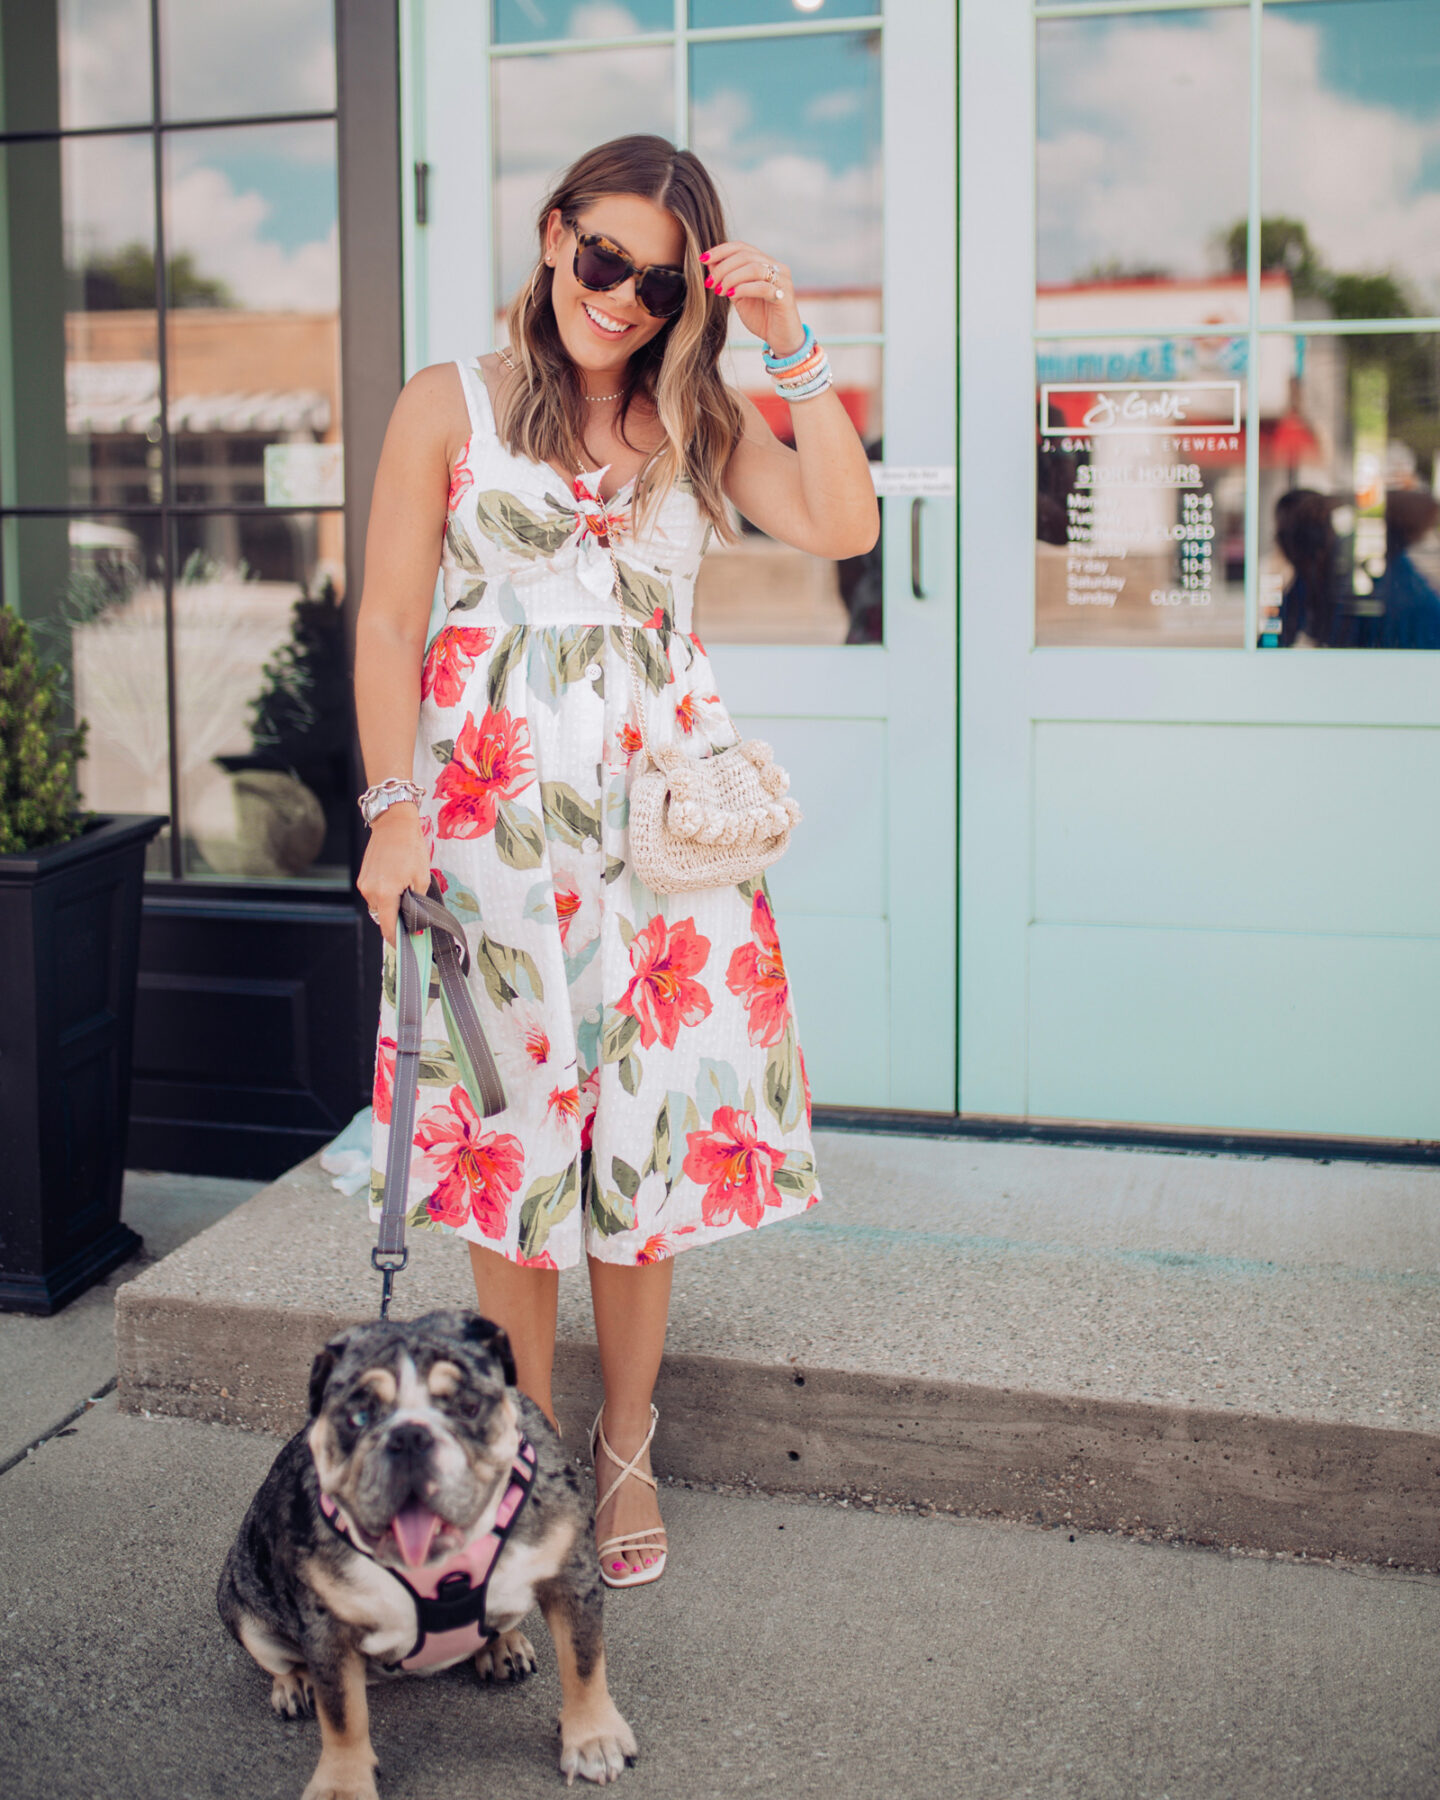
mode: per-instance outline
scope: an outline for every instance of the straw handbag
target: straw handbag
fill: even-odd
[[[622,626],[643,760],[630,785],[628,822],[631,865],[643,884],[660,894],[735,885],[760,873],[785,853],[793,827],[803,819],[799,805],[788,796],[789,778],[765,742],[751,738],[703,759],[690,758],[679,746],[654,749],[646,727],[644,693],[629,622]],[[615,570],[615,598],[621,599],[618,565]]]

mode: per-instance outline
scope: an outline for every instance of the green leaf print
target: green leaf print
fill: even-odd
[[[641,669],[646,685],[658,694],[671,682],[671,672],[668,662],[655,638],[655,634],[639,631],[631,634],[637,663]],[[620,627],[612,626],[610,630],[613,643],[621,656],[625,655],[624,635]]]
[[[669,585],[640,570],[617,560],[616,567],[623,611],[634,622],[643,625],[651,624],[658,607],[666,627],[673,626],[673,595]]]
[[[446,888],[443,897],[444,902],[458,919],[479,919],[481,915],[480,903],[474,892],[462,884],[451,881]]]
[[[813,1156],[806,1152],[796,1151],[788,1154],[783,1164],[773,1171],[773,1181],[778,1191],[788,1197],[807,1197],[814,1192],[816,1185],[816,1170]]]
[[[503,490],[489,490],[476,497],[477,524],[484,533],[506,548],[531,558],[554,555],[574,532],[575,518],[568,510],[545,519],[533,512],[513,495]]]
[[[448,1089],[462,1082],[460,1069],[453,1052],[448,1042],[431,1041],[422,1043],[418,1077],[420,1083],[428,1085],[442,1085]]]
[[[717,1108],[725,1106],[740,1111],[740,1099],[737,1074],[733,1066],[710,1058],[700,1058],[696,1086],[696,1099],[704,1124],[709,1125]]]
[[[474,609],[485,595],[488,583],[482,580],[468,586],[449,607],[449,613]]]
[[[453,757],[454,747],[454,738],[449,738],[433,742],[430,747],[433,755],[438,763],[443,767],[449,764]]]
[[[635,1229],[636,1214],[633,1202],[620,1193],[607,1193],[596,1183],[593,1189],[590,1202],[589,1217],[592,1227],[604,1237]]]
[[[545,923],[554,918],[553,881],[547,878],[531,885],[526,894],[522,916],[531,921]]]
[[[521,870],[538,867],[543,860],[544,838],[541,823],[529,809],[509,800],[498,801],[494,835],[497,853],[502,861],[514,869]]]
[[[766,1062],[762,1085],[765,1104],[786,1133],[798,1127],[803,1107],[803,1081],[800,1074],[793,1021],[787,1021],[785,1031],[779,1043],[772,1047]]]
[[[601,1046],[602,1060],[607,1064],[621,1061],[628,1053],[640,1034],[640,1022],[634,1015],[618,1012],[615,1008],[609,1007],[602,1032]]]
[[[618,1066],[618,1072],[621,1085],[627,1094],[633,1097],[638,1093],[642,1077],[642,1066],[638,1057],[632,1052],[623,1057]]]
[[[590,627],[579,626],[566,628],[558,634],[558,667],[561,681],[566,685],[586,679],[586,670],[600,658],[603,650],[604,628],[598,625]]]
[[[512,670],[517,667],[524,652],[528,633],[524,625],[514,625],[501,638],[490,661],[487,682],[487,696],[490,708],[496,712],[504,708],[507,685]]]
[[[631,947],[637,934],[633,923],[622,914],[617,917],[618,930],[627,952]]]
[[[748,1084],[744,1098],[744,1110],[753,1116],[756,1112],[755,1090],[752,1082]]]
[[[524,606],[510,580],[506,579],[501,582],[497,595],[496,602],[501,620],[507,625],[523,625],[527,622]]]
[[[625,830],[628,824],[629,798],[623,787],[618,784],[607,789],[605,796],[605,806],[606,816],[611,827],[617,831]]]
[[[606,885],[610,885],[624,873],[626,865],[622,860],[612,857],[607,857],[603,878]]]
[[[552,630],[539,630],[531,635],[528,652],[526,680],[530,691],[553,712],[558,710],[563,689],[556,636]]]
[[[567,987],[573,986],[597,954],[601,941],[598,935],[572,955],[563,956]]]
[[[599,846],[601,840],[601,824],[598,804],[590,804],[572,787],[560,781],[542,782],[541,790],[546,836],[578,849],[590,838]]]
[[[457,564],[463,569],[476,574],[481,572],[482,564],[464,529],[453,515],[447,521],[445,529],[445,542]]]
[[[626,1198],[633,1200],[637,1194],[641,1179],[639,1173],[630,1165],[619,1157],[612,1156],[611,1167],[611,1177],[615,1185]]]
[[[671,1095],[667,1095],[657,1114],[651,1150],[642,1174],[659,1173],[666,1182],[668,1188],[670,1177],[669,1173],[671,1148],[670,1113]]]
[[[392,1008],[397,1004],[396,989],[396,969],[393,949],[387,944],[382,965],[382,990],[385,1000]],[[440,993],[438,971],[432,968],[427,995],[427,1006],[435,1001]]]
[[[441,1228],[430,1215],[426,1200],[421,1199],[407,1212],[405,1222],[408,1229],[426,1229],[438,1232]]]
[[[482,933],[474,958],[474,964],[480,972],[488,995],[498,1009],[508,1005],[518,998],[541,1001],[544,996],[543,983],[533,958],[525,951],[496,942]]]
[[[372,1167],[370,1174],[369,1192],[370,1204],[379,1206],[383,1203],[384,1183],[384,1172]]]
[[[752,901],[758,889],[758,877],[748,877],[737,884],[737,891],[741,898],[748,902]]]
[[[522,1257],[533,1258],[540,1254],[553,1228],[573,1211],[579,1199],[579,1163],[577,1157],[555,1176],[543,1177],[530,1186],[522,1203],[518,1249]]]

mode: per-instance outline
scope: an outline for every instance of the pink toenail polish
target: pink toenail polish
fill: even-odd
[[[612,1563],[612,1572],[618,1572],[622,1571],[625,1565],[622,1561],[616,1561]]]

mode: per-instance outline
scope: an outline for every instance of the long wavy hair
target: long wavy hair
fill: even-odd
[[[723,541],[735,537],[722,487],[724,470],[744,428],[741,407],[721,376],[719,362],[728,332],[728,306],[705,286],[701,250],[727,239],[723,209],[711,177],[697,157],[654,135],[631,135],[602,144],[576,160],[542,202],[537,215],[538,254],[535,269],[510,304],[506,317],[509,342],[519,366],[499,390],[496,412],[498,434],[512,452],[577,471],[585,465],[584,432],[586,408],[583,380],[564,348],[551,302],[554,272],[544,261],[545,232],[553,209],[569,219],[606,196],[621,193],[644,197],[672,213],[683,229],[686,297],[682,310],[632,355],[625,367],[618,430],[624,443],[628,414],[637,400],[649,402],[659,419],[665,438],[641,467],[633,492],[636,517],[643,522],[678,478],[687,477],[699,507]]]

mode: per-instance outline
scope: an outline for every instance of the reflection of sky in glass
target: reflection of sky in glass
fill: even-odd
[[[65,264],[76,274],[89,259],[118,250],[122,242],[116,236],[110,203],[116,162],[138,169],[151,163],[150,138],[138,135],[115,138],[72,138],[61,142],[62,198]],[[148,252],[153,242],[153,204],[136,206],[131,229],[123,235],[124,244],[142,244]],[[47,159],[56,153],[53,145],[13,146],[7,154],[14,159],[28,154]],[[17,161],[14,169],[22,182],[34,180],[34,171]]]
[[[1440,307],[1440,7],[1432,0],[1333,0],[1269,10],[1264,21],[1263,211],[1301,220],[1323,264],[1331,270],[1346,273],[1391,270],[1409,285],[1416,310],[1433,311]]]
[[[332,0],[162,0],[160,11],[164,114],[173,120],[332,109],[336,103]]]
[[[881,156],[880,41],[877,33],[844,33],[806,38],[698,44],[691,49],[691,142],[720,185],[732,236],[754,242],[790,265],[798,284],[809,287],[879,286],[881,266]]]
[[[804,20],[820,20],[878,15],[882,10],[882,0],[689,0],[689,25],[695,29],[764,24],[789,23]]]
[[[1241,11],[1042,21],[1037,25],[1037,276],[1042,283],[1068,283],[1099,273],[1157,273],[1186,278],[1206,274],[1226,266],[1218,239],[1248,211],[1248,22]]]
[[[493,66],[497,166],[495,187],[498,257],[497,304],[503,305],[532,269],[537,254],[536,211],[552,181],[582,153],[617,136],[648,132],[673,136],[673,52],[668,48],[620,49],[497,59]]]
[[[166,219],[168,251],[190,253],[199,274],[223,281],[242,306],[274,310],[324,311],[338,305],[337,209],[334,126],[327,123],[281,126],[252,126],[175,134],[166,140]]]
[[[61,124],[67,128],[148,122],[151,114],[150,24],[148,0],[59,0]]]
[[[604,38],[630,35],[636,32],[670,30],[675,22],[673,0],[625,0],[621,5],[609,0],[493,0],[492,27],[495,43],[543,42],[569,38]]]

